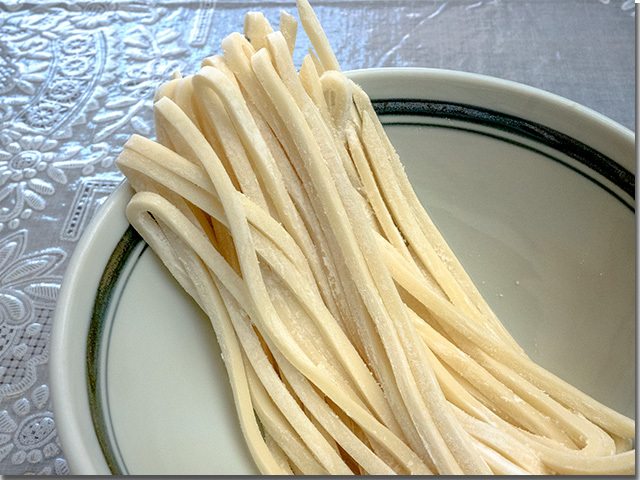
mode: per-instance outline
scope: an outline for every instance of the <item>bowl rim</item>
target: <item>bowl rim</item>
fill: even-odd
[[[128,224],[121,210],[132,190],[125,180],[107,199],[86,228],[76,246],[64,275],[54,314],[50,341],[49,382],[57,431],[66,458],[72,474],[110,474],[93,426],[86,390],[86,341],[89,317],[83,318],[78,312],[91,312],[95,298],[79,298],[75,293],[80,285],[87,289],[87,275],[93,273],[96,287],[107,260]],[[632,131],[598,112],[560,96],[528,85],[480,74],[450,70],[413,67],[395,67],[353,70],[345,72],[355,83],[362,83],[372,99],[388,96],[390,87],[398,83],[418,86],[426,81],[439,87],[427,94],[417,91],[417,98],[425,98],[440,94],[453,86],[459,91],[465,91],[473,103],[481,107],[495,108],[496,99],[501,99],[499,111],[538,121],[542,111],[552,124],[548,126],[592,145],[595,138],[599,142],[598,149],[608,143],[615,144],[616,148],[605,148],[604,153],[620,159],[621,153],[635,152],[635,136]],[[635,175],[635,153],[630,164],[622,165]],[[105,232],[105,219],[110,219],[110,232]],[[601,136],[610,140],[600,142]],[[554,111],[554,117],[549,116],[549,111]],[[525,106],[531,106],[523,112]]]
[[[477,73],[446,69],[415,67],[390,67],[386,68],[356,69],[344,72],[356,83],[361,81],[371,84],[372,77],[376,80],[372,88],[367,89],[367,93],[373,100],[379,93],[379,86],[384,89],[398,81],[399,76],[406,82],[420,82],[426,77],[437,83],[440,88],[432,90],[427,94],[418,98],[436,98],[446,95],[446,90],[455,87],[456,91],[465,92],[469,103],[475,106],[496,110],[494,102],[499,101],[500,107],[499,112],[541,124],[591,146],[605,155],[614,158],[625,168],[635,175],[636,171],[635,152],[635,132],[618,122],[602,114],[591,108],[557,94],[519,82]]]
[[[86,274],[98,271],[99,275],[92,274],[96,288],[110,254],[128,224],[119,210],[131,194],[131,188],[125,180],[107,198],[81,236],[75,249],[63,278],[54,315],[51,333],[49,375],[52,403],[59,440],[72,474],[93,475],[102,475],[110,473],[96,434],[91,414],[86,386],[86,350],[90,316],[95,298],[79,298],[74,294],[79,288],[86,287]],[[107,219],[115,223],[109,232],[104,226]],[[89,313],[88,318],[80,318],[79,313]]]

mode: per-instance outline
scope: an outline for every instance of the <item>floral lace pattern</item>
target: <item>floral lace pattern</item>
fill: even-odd
[[[254,3],[249,1],[187,0],[179,3],[160,0],[85,0],[30,2],[22,0],[0,0],[0,474],[67,474],[69,469],[58,439],[48,383],[48,347],[53,313],[66,264],[86,225],[100,204],[122,179],[113,162],[131,133],[154,136],[152,104],[155,88],[175,71],[192,72],[204,56],[217,52],[223,36],[241,27],[245,11],[259,8],[276,24],[282,7],[293,12],[295,1]],[[580,50],[590,52],[590,61],[561,67],[578,74],[589,73],[589,82],[597,81],[597,74],[602,74],[602,84],[621,89],[596,98],[597,86],[566,79],[558,72],[559,83],[549,84],[548,77],[521,66],[519,54],[505,71],[504,41],[487,36],[481,25],[508,25],[517,18],[553,21],[548,8],[565,8],[558,18],[568,18],[580,11],[593,28],[577,23],[582,31],[598,32],[598,25],[609,26],[602,35],[617,34],[629,28],[632,53],[634,4],[629,0],[576,0],[558,3],[533,0],[508,7],[502,0],[446,2],[439,1],[409,2],[351,0],[347,2],[329,0],[317,3],[317,11],[340,56],[341,63],[346,69],[376,66],[426,66],[467,70],[523,81],[518,75],[526,75],[527,82],[569,97],[564,91],[582,93],[602,113],[621,111],[620,121],[630,127],[634,109],[625,102],[627,89],[633,96],[633,60],[627,73],[623,37],[607,40],[617,47],[606,58],[597,56],[603,41],[596,36],[581,37]],[[566,59],[581,58],[564,51],[548,31],[543,42],[530,42],[525,34],[522,51],[530,52],[531,58]],[[462,54],[440,41],[448,32],[475,36],[473,42],[461,36]],[[496,48],[496,55],[482,57],[480,49],[467,52],[465,48],[482,48],[483,38]],[[307,45],[295,46],[301,60]],[[388,21],[394,28],[372,28]],[[519,45],[520,40],[510,36],[509,45]],[[480,56],[485,63],[472,63]]]
[[[0,388],[0,405],[4,405],[4,410],[0,410],[0,462],[10,455],[11,464],[18,466],[24,463],[41,466],[40,473],[66,473],[66,464],[63,458],[55,458],[61,452],[55,435],[55,425],[49,399],[49,390],[46,384],[38,385],[39,372],[48,360],[47,341],[51,325],[50,320],[60,286],[61,277],[55,273],[67,255],[61,248],[50,248],[26,254],[28,234],[26,230],[19,230],[4,237],[0,243],[0,374],[2,381]],[[48,465],[43,465],[44,459],[51,459]]]
[[[33,6],[23,9],[19,3],[0,5],[10,12],[0,15],[0,473],[67,474],[68,468],[58,441],[47,381],[48,341],[52,318],[65,264],[84,227],[99,204],[122,180],[113,163],[124,142],[134,132],[152,137],[152,99],[156,86],[174,70],[186,67],[186,44],[180,31],[158,24],[170,12],[153,1],[136,1],[127,3],[95,2],[62,6]],[[188,19],[195,12],[179,10],[172,12]],[[36,236],[41,229],[47,229],[47,235]]]

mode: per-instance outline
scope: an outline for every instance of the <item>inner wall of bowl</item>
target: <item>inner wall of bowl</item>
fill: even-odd
[[[635,414],[635,214],[616,197],[575,171],[534,151],[480,134],[436,127],[394,127],[387,128],[414,187],[423,204],[487,301],[510,332],[533,360],[605,404],[631,417]]]
[[[498,316],[534,360],[611,407],[634,416],[635,382],[635,224],[633,212],[587,177],[537,152],[483,134],[439,126],[408,125],[405,117],[404,124],[387,127],[419,197]],[[110,373],[105,392],[119,411],[112,412],[114,435],[129,439],[125,450],[132,473],[165,472],[170,464],[177,472],[210,473],[212,466],[195,459],[212,456],[223,462],[232,458],[239,472],[252,473],[255,466],[220,427],[235,418],[230,395],[221,385],[227,385],[213,336],[204,333],[202,314],[175,284],[154,259],[146,266],[154,271],[128,283],[126,294],[151,293],[145,305],[162,305],[167,299],[179,309],[155,308],[151,325],[133,334],[135,322],[148,313],[126,308],[114,319]],[[468,99],[469,78],[463,79],[464,91],[450,76],[423,72],[409,75],[358,73],[355,80],[374,96],[428,98],[435,91],[445,100]],[[484,94],[475,96],[486,107],[500,108],[500,88],[483,82]],[[65,449],[74,452],[73,440],[65,439]],[[79,463],[103,463],[102,459],[82,459]],[[162,375],[178,366],[170,381]],[[109,219],[104,219],[104,234],[109,231]],[[549,109],[546,117],[554,117],[557,109]],[[215,365],[208,364],[203,358],[214,358]],[[122,212],[127,200],[119,199]],[[228,449],[237,450],[230,458]],[[618,150],[628,152],[627,144]],[[153,258],[151,251],[142,256]]]
[[[497,315],[533,360],[617,411],[633,416],[634,397],[634,279],[633,213],[616,198],[575,171],[532,150],[482,134],[438,126],[404,124],[397,116],[388,132],[406,166],[407,173],[423,203]],[[147,250],[139,267],[130,278],[119,314],[115,316],[107,365],[109,417],[128,472],[252,473],[255,468],[236,428],[233,401],[215,341],[202,314],[168,276],[153,254]],[[189,453],[222,452],[187,460]],[[144,349],[137,339],[145,335]]]

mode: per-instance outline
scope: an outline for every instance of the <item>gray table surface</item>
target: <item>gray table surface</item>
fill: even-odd
[[[123,143],[133,133],[153,136],[151,101],[155,87],[177,69],[192,73],[204,56],[218,52],[221,39],[233,31],[241,31],[245,11],[260,10],[276,25],[281,8],[295,14],[294,2],[270,0],[258,2],[225,0],[175,1],[146,0],[89,2],[78,0],[40,2],[0,1],[0,474],[66,474],[68,467],[58,441],[50,397],[48,348],[57,294],[70,257],[88,221],[122,178],[113,163]],[[479,73],[512,80],[553,92],[596,110],[635,131],[635,9],[633,0],[377,0],[320,0],[312,2],[344,69],[402,66],[443,68]],[[301,42],[294,55],[301,61],[307,43]]]

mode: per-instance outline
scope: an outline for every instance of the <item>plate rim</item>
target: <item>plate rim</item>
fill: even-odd
[[[57,304],[54,311],[50,345],[49,380],[57,431],[66,458],[72,474],[110,474],[93,425],[86,386],[86,342],[96,288],[98,284],[113,250],[129,224],[122,213],[132,190],[124,180],[107,199],[86,228],[76,246],[64,275]],[[525,102],[537,101],[538,109],[560,108],[560,120],[576,116],[591,126],[576,132],[573,124],[558,130],[585,142],[584,132],[601,129],[616,140],[610,143],[622,142],[627,150],[635,151],[635,136],[631,130],[595,111],[563,97],[520,83],[479,74],[449,70],[404,67],[354,70],[345,73],[357,83],[363,82],[372,99],[378,98],[390,82],[397,83],[401,77],[403,82],[454,82],[457,88],[469,88],[471,92],[486,89],[494,90]],[[635,175],[635,161],[630,165],[622,165]],[[81,298],[75,293],[83,290],[91,293]],[[523,115],[514,109],[503,113]],[[78,311],[88,312],[86,319],[79,315]],[[87,272],[94,272],[91,278],[87,278]],[[80,384],[85,386],[82,392],[78,390]],[[532,112],[528,117],[535,117],[536,110]],[[411,97],[423,97],[412,92]]]

